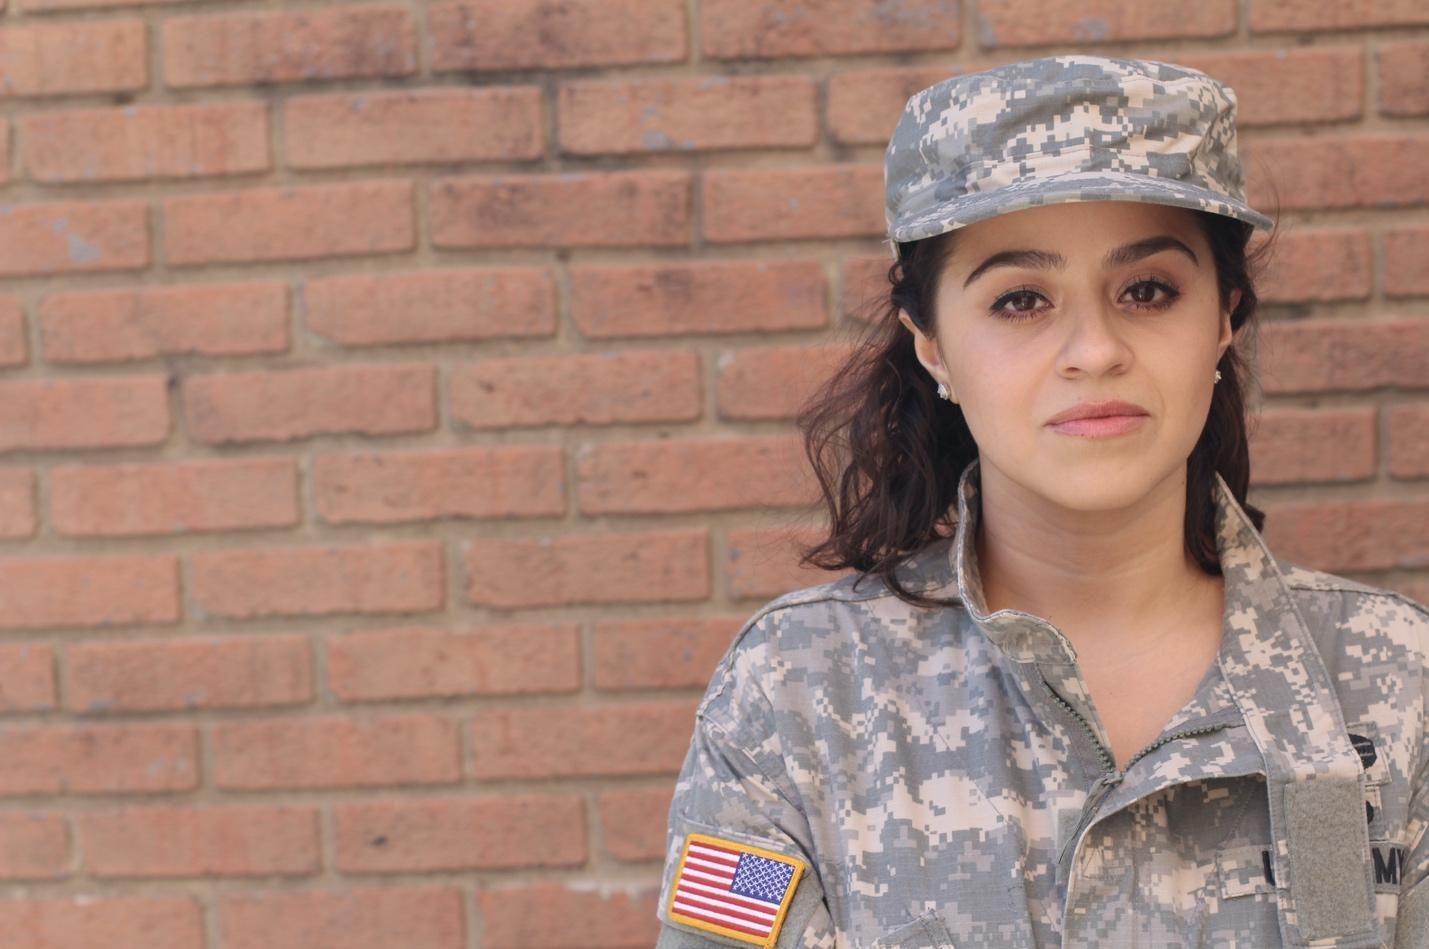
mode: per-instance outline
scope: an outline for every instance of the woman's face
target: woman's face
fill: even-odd
[[[1143,203],[1102,201],[1048,205],[1002,215],[960,228],[940,281],[936,307],[936,344],[919,333],[905,313],[899,317],[913,333],[920,363],[938,380],[946,382],[977,443],[984,477],[1002,477],[1064,508],[1091,511],[1129,506],[1172,475],[1180,477],[1208,416],[1217,362],[1232,340],[1229,312],[1220,307],[1210,246],[1191,210]],[[1120,400],[1142,407],[1147,416],[1131,431],[1097,438],[1048,424],[1051,418],[1081,403]]]

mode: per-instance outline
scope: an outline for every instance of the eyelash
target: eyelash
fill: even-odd
[[[1146,311],[1160,311],[1169,308],[1180,295],[1179,289],[1170,283],[1159,278],[1143,277],[1135,280],[1126,290],[1129,290],[1149,284],[1165,292],[1165,299],[1158,303],[1132,303],[1135,309]],[[1019,311],[1003,311],[1006,302],[1023,294],[1042,295],[1030,285],[1013,289],[997,298],[992,305],[991,312],[1008,322],[1015,323],[1031,319],[1037,315],[1038,310]]]

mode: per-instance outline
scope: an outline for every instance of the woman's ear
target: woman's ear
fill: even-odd
[[[1230,346],[1233,340],[1234,331],[1231,320],[1231,315],[1237,308],[1243,295],[1241,290],[1237,288],[1231,291],[1229,306],[1220,314],[1220,330],[1218,342],[1219,348],[1218,360]]]
[[[927,336],[919,330],[905,310],[900,308],[898,315],[899,321],[913,334],[915,353],[920,363],[936,381],[946,385],[950,393],[949,399],[953,402],[957,401],[956,396],[942,360],[937,340]]]

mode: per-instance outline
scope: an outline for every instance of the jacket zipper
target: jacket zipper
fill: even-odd
[[[1047,692],[1084,728],[1097,750],[1105,768],[1093,786],[1076,826],[1066,838],[1058,858],[1059,878],[1063,880],[1069,879],[1069,859],[1081,834],[1091,822],[1105,797],[1124,779],[1125,771],[1116,769],[1113,755],[1102,743],[1090,725],[1081,714],[1055,691],[1044,677],[1042,683]],[[1143,757],[1170,741],[1213,732],[1226,727],[1222,722],[1177,731],[1159,738],[1128,759],[1126,770]]]

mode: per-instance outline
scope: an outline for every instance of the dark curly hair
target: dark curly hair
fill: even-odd
[[[916,359],[913,336],[896,318],[902,308],[925,335],[932,336],[939,276],[952,252],[956,230],[899,246],[900,257],[887,271],[888,292],[874,301],[875,311],[853,352],[819,393],[802,407],[796,419],[829,516],[828,536],[816,545],[802,545],[800,564],[831,570],[853,569],[879,577],[900,599],[919,607],[951,606],[959,602],[928,597],[900,586],[894,572],[904,558],[955,530],[957,477],[979,452],[959,406],[936,397],[934,383]],[[1214,389],[1206,424],[1188,460],[1185,542],[1188,551],[1208,575],[1220,574],[1214,531],[1213,472],[1219,472],[1258,530],[1263,528],[1265,513],[1248,503],[1249,461],[1245,393],[1255,378],[1238,350],[1243,340],[1253,341],[1258,301],[1254,284],[1273,242],[1249,250],[1253,225],[1225,215],[1194,211],[1213,252],[1221,306],[1228,306],[1233,289],[1242,293],[1230,321],[1237,337],[1217,364],[1223,379]]]

